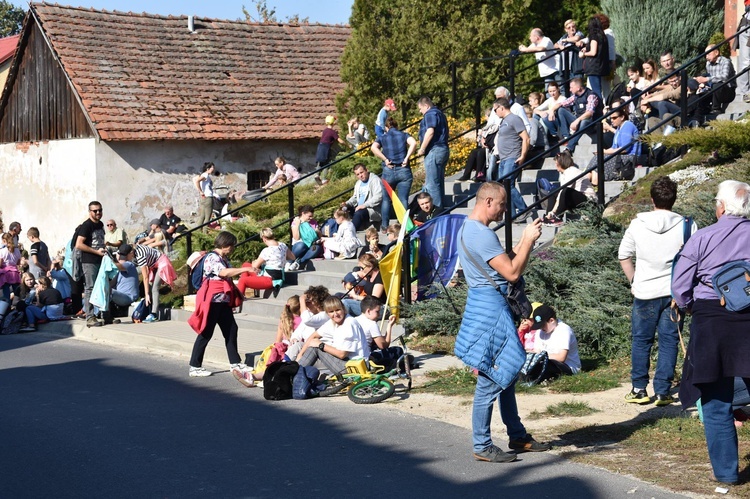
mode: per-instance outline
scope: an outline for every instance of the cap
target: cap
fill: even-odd
[[[336,119],[334,116],[330,115],[329,115],[325,117],[325,122],[327,125],[331,125],[335,123]]]
[[[345,283],[354,284],[358,281],[357,276],[350,272],[345,275],[343,279]]]
[[[386,99],[383,105],[392,111],[397,109],[397,107],[393,99]]]
[[[532,312],[532,320],[534,320],[534,324],[532,325],[532,329],[541,329],[545,323],[547,323],[551,318],[556,318],[556,314],[555,310],[551,307],[547,305],[541,305]]]
[[[150,223],[150,225],[160,225],[160,220],[158,219],[152,219]]]
[[[118,254],[123,256],[128,255],[132,250],[133,252],[133,248],[131,245],[127,244],[122,244],[118,249]]]
[[[690,78],[688,81],[687,86],[690,91],[695,92],[697,91],[699,87],[699,83],[694,79]]]

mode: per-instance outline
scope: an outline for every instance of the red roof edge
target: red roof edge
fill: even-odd
[[[4,63],[10,59],[14,54],[16,50],[20,38],[20,34],[2,38],[0,38],[0,64]]]

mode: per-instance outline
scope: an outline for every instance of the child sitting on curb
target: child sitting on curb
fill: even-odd
[[[536,353],[547,352],[548,360],[542,373],[538,378],[538,382],[558,377],[562,375],[571,375],[579,372],[581,367],[576,337],[571,327],[557,319],[555,310],[547,305],[541,305],[533,311],[534,324],[530,328],[535,331],[532,351]]]

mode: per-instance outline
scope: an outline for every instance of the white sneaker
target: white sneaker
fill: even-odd
[[[289,272],[291,269],[292,263],[288,262],[287,262],[284,267],[284,271],[287,272]]]
[[[190,367],[189,372],[189,376],[192,377],[204,377],[211,376],[212,372],[209,371],[202,367]]]
[[[289,267],[288,271],[298,271],[300,267],[300,266],[299,262],[295,260],[295,261],[290,264]]]
[[[230,367],[230,371],[237,369],[244,373],[244,372],[248,372],[252,370],[252,368],[248,366],[244,363],[239,363],[235,364],[231,364]]]

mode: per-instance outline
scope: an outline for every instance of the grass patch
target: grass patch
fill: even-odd
[[[548,406],[544,412],[536,411],[531,412],[528,417],[530,419],[540,419],[548,417],[583,417],[600,411],[591,407],[588,403],[584,402],[570,401],[566,401],[557,404]]]
[[[409,348],[425,353],[447,355],[453,355],[456,336],[438,335],[429,335],[427,336],[422,336],[410,337],[408,340],[408,344]]]
[[[624,471],[640,479],[677,491],[698,494],[711,494],[717,485],[709,480],[711,469],[706,446],[703,427],[697,418],[691,417],[667,416],[656,419],[641,420],[633,424],[598,425],[574,428],[568,427],[559,438],[572,449],[564,452],[564,456],[577,462],[593,465],[617,472]],[[750,485],[747,481],[750,476],[750,425],[746,424],[738,430],[740,463],[740,479],[747,483],[731,487],[732,497],[750,497]]]
[[[412,391],[422,393],[431,393],[440,395],[457,396],[473,396],[476,384],[476,377],[469,368],[452,368],[447,370],[437,371],[430,371],[425,375],[429,380],[425,384],[413,388]]]

